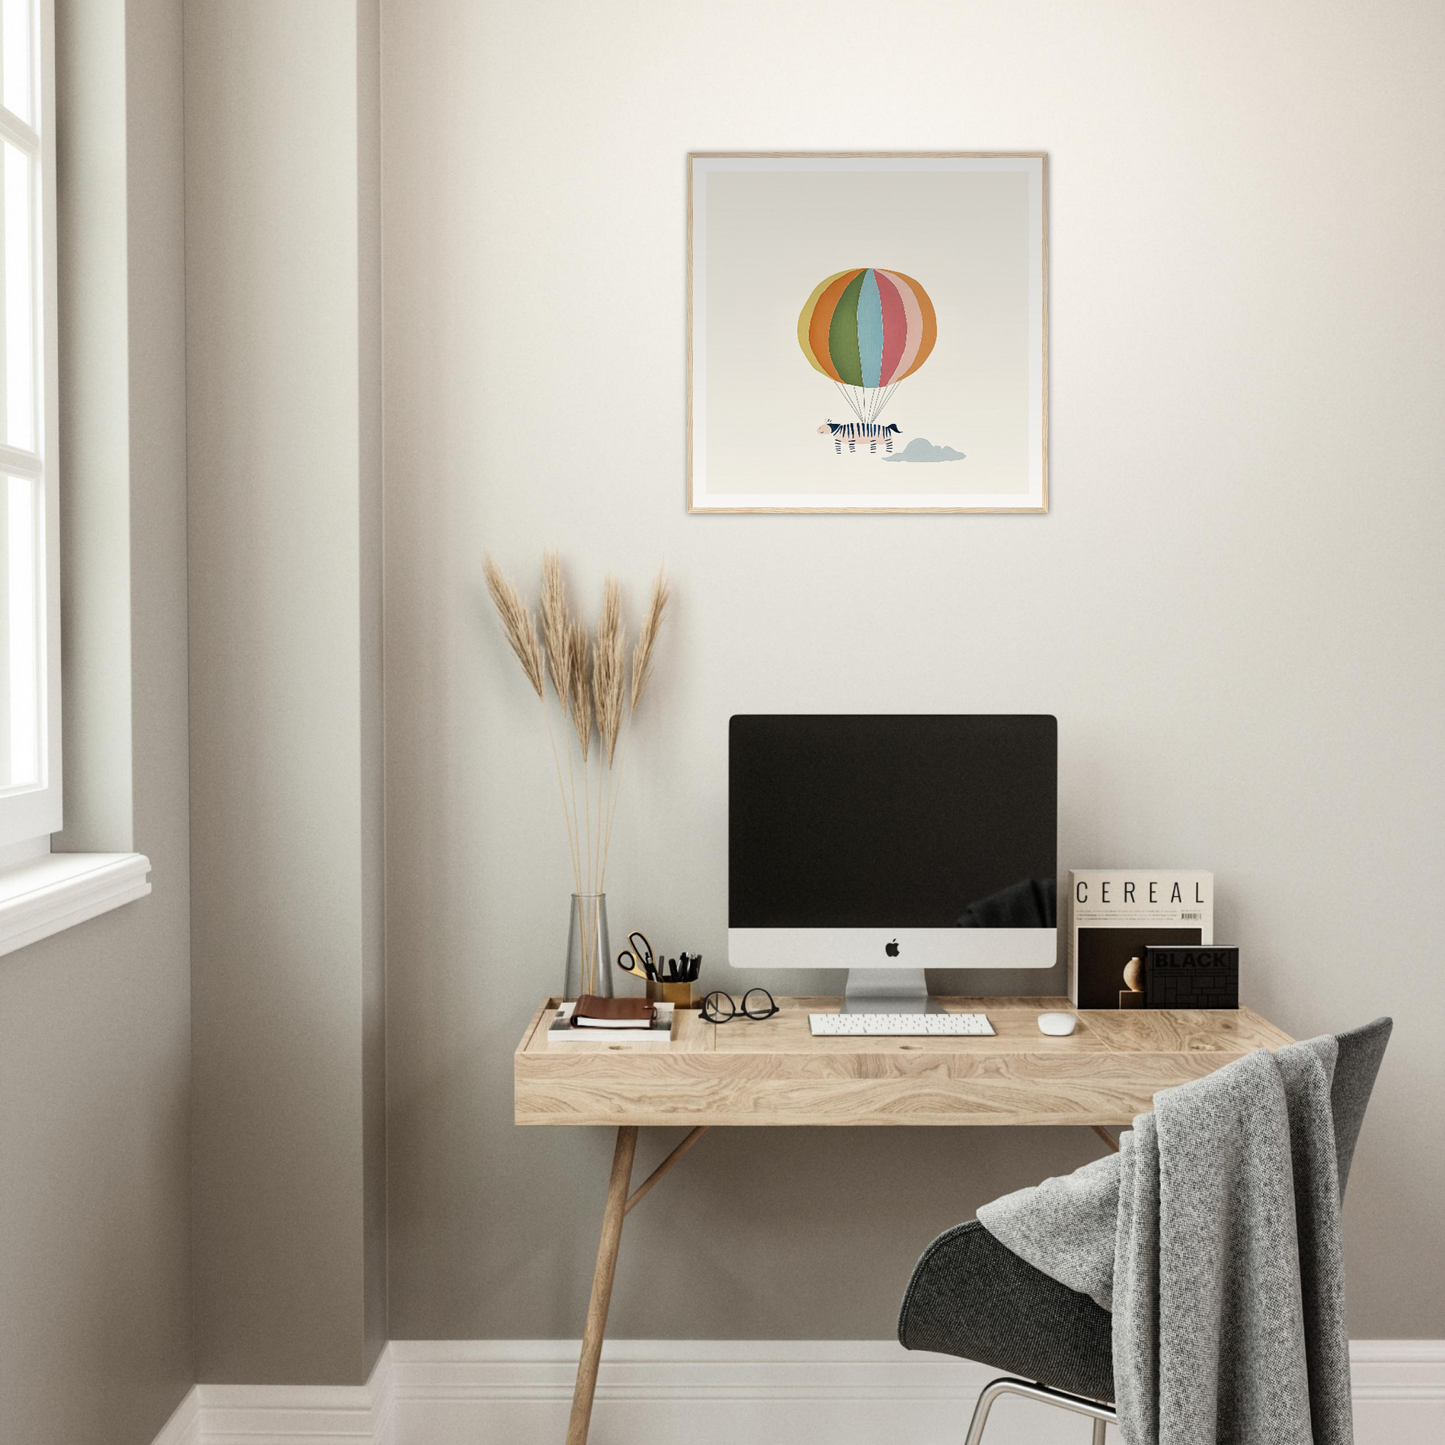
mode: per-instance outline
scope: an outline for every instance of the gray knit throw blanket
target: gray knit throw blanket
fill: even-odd
[[[1045,1273],[1113,1310],[1113,1356],[1119,1423],[1126,1445],[1353,1445],[1338,1182],[1330,1091],[1337,1049],[1330,1036],[1244,1057],[1199,1081],[1155,1094],[1153,1114],[1138,1116],[1117,1154],[980,1208],[977,1218],[999,1241]]]

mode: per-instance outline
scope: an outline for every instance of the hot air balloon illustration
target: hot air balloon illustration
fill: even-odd
[[[870,268],[855,268],[835,273],[818,284],[803,307],[798,322],[798,343],[811,366],[835,383],[861,424],[871,424],[880,417],[898,384],[925,363],[937,339],[936,311],[920,283],[899,272]]]

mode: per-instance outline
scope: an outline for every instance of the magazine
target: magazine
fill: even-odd
[[[1114,1009],[1144,1006],[1143,956],[1146,945],[1213,943],[1213,873],[1164,869],[1091,869],[1070,871],[1069,956],[1070,999],[1077,1009]]]

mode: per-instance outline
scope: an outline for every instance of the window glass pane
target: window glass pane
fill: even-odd
[[[4,273],[3,296],[3,385],[0,389],[5,421],[0,435],[9,445],[31,452],[36,451],[36,374],[32,163],[30,157],[7,142],[3,146],[3,251]]]
[[[0,5],[0,58],[3,62],[3,102],[6,108],[27,122],[34,124],[32,72],[33,49],[32,0],[4,0]]]
[[[35,479],[11,476],[0,479],[0,530],[0,562],[5,570],[0,591],[0,707],[0,788],[32,786],[40,781],[40,731],[41,665],[38,558],[40,554],[39,489]]]

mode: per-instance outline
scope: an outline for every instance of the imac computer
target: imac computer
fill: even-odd
[[[740,968],[847,968],[849,972],[844,1009],[870,1013],[928,1010],[924,968],[1047,968],[1056,960],[1057,723],[1048,715],[736,715],[729,724],[729,962]]]

